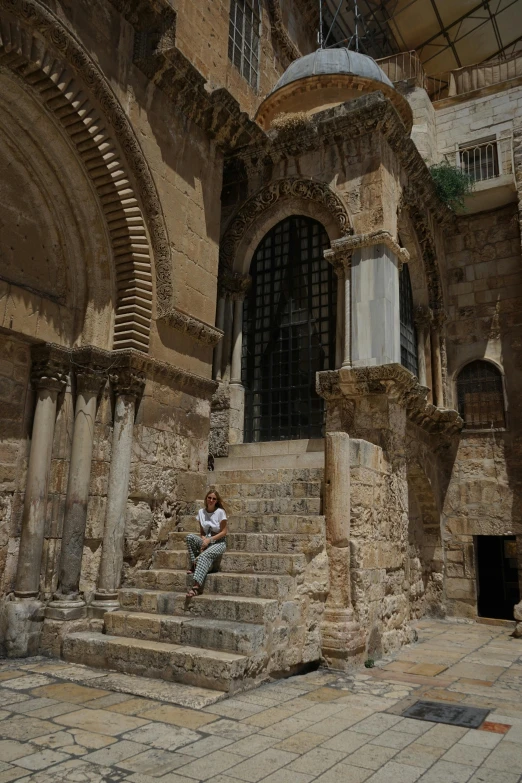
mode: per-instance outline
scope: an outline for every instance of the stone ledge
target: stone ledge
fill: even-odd
[[[172,328],[186,334],[197,342],[206,345],[214,347],[223,337],[223,331],[213,326],[190,315],[177,307],[173,307],[157,320],[163,322]]]
[[[405,248],[401,247],[397,239],[393,237],[389,231],[382,229],[368,234],[354,235],[331,241],[331,248],[324,251],[324,258],[330,262],[334,262],[341,257],[350,257],[354,251],[359,248],[375,246],[381,244],[385,245],[398,258],[400,267],[410,260],[410,254]]]

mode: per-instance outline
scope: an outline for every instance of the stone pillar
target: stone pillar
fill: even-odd
[[[233,308],[232,348],[231,373],[230,383],[241,385],[242,344],[243,318],[243,310],[244,294],[233,294],[232,298],[234,303]]]
[[[223,339],[221,339],[216,346],[214,350],[213,365],[213,378],[218,381],[221,381],[222,373],[223,345]],[[220,295],[217,305],[216,320],[216,327],[222,331],[224,330],[225,310],[226,299],[224,295]]]
[[[429,326],[432,319],[432,314],[430,308],[420,305],[415,309],[415,322],[417,333],[418,374],[419,378],[419,382],[423,387],[428,385],[427,373],[426,354],[427,341]]]
[[[329,572],[329,591],[321,626],[322,636],[322,653],[327,664],[335,668],[345,668],[355,656],[361,656],[365,649],[364,635],[355,619],[351,599],[350,568],[350,438],[345,432],[331,432],[326,434],[325,443],[325,499],[327,551]]]
[[[343,363],[344,355],[344,335],[345,295],[345,277],[344,266],[341,264],[335,264],[335,270],[337,277],[337,299],[336,322],[336,343],[335,368],[339,369]]]
[[[351,256],[346,256],[344,260],[344,312],[343,316],[344,334],[343,356],[342,367],[349,368],[352,366],[352,281]]]
[[[15,600],[5,603],[6,619],[6,652],[9,657],[20,657],[36,654],[39,650],[40,636],[43,619],[43,605],[38,599],[49,480],[58,395],[65,387],[69,364],[69,352],[56,346],[40,345],[32,348],[32,382],[36,389],[36,405],[33,423],[22,520],[22,527],[15,585]]]
[[[442,372],[441,339],[441,319],[437,316],[432,323],[430,335],[431,339],[432,378],[433,386],[433,401],[436,407],[444,407],[443,377]]]
[[[85,603],[79,594],[79,589],[88,504],[97,398],[106,380],[106,370],[99,366],[91,368],[86,366],[76,372],[77,396],[76,402],[72,448],[65,505],[65,514],[58,582],[58,588],[53,600],[46,610],[46,617],[65,620],[74,619],[85,616]]]
[[[131,368],[121,368],[111,378],[115,394],[115,409],[111,461],[108,486],[106,516],[99,575],[97,588],[92,606],[96,615],[118,607],[118,593],[123,563],[125,524],[132,451],[133,430],[137,398],[141,396],[145,381],[144,375]]]

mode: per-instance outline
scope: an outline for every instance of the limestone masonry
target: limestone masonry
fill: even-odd
[[[377,60],[343,47],[317,49],[317,2],[241,0],[75,0],[0,0],[0,655],[11,657],[49,654],[79,663],[231,693],[322,664],[338,669],[391,653],[414,639],[413,622],[425,617],[512,620],[515,636],[522,636],[522,261],[522,67],[516,54],[491,82],[476,65],[473,85],[456,71],[446,92],[433,92],[415,53]],[[199,530],[195,518],[209,485],[223,494],[229,517],[228,549],[199,596],[189,599],[185,535]],[[475,182],[462,210],[453,211],[438,195],[429,167],[445,160]]]

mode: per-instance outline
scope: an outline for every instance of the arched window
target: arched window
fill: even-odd
[[[414,320],[414,315],[412,289],[408,266],[406,263],[399,273],[399,292],[401,364],[416,376],[418,375],[417,338],[416,330]]]
[[[244,327],[242,379],[245,390],[245,442],[269,441],[320,437],[324,435],[324,402],[314,390],[317,371],[335,369],[335,341],[337,278],[331,265],[324,260],[323,251],[330,244],[324,227],[316,221],[303,216],[292,216],[277,224],[267,233],[255,252],[250,269],[252,283],[244,308]]]
[[[458,410],[467,428],[476,429],[485,429],[505,427],[505,417],[503,387],[501,373],[494,365],[487,361],[477,360],[466,365],[460,372],[457,379]]]
[[[243,76],[255,90],[258,85],[259,63],[260,23],[261,22],[259,0],[230,0],[229,39],[228,56]]]

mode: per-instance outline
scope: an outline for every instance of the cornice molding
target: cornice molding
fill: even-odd
[[[223,332],[219,329],[190,315],[184,311],[174,307],[169,310],[159,321],[163,322],[172,328],[187,335],[197,342],[206,345],[214,347],[223,338]]]
[[[370,247],[382,244],[392,251],[397,258],[399,263],[399,268],[410,259],[409,253],[405,248],[401,247],[397,239],[387,230],[379,230],[368,234],[354,235],[331,241],[331,248],[324,251],[324,258],[335,265],[340,262],[345,265],[350,263],[352,254],[356,249],[364,247]]]
[[[283,22],[281,9],[280,0],[268,0],[268,6],[270,17],[272,34],[278,45],[285,61],[289,64],[302,56],[301,52],[291,39]]]

